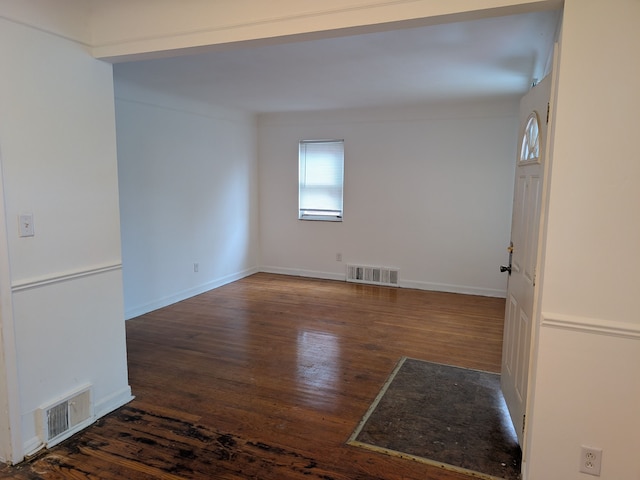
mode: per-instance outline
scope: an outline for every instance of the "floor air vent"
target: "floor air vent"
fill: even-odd
[[[385,267],[360,266],[356,265],[347,265],[347,281],[350,282],[371,284],[393,286],[398,286],[398,281],[399,271],[396,269]]]
[[[69,403],[67,400],[48,409],[46,412],[47,430],[46,440],[50,441],[61,435],[69,430]]]
[[[61,400],[40,409],[41,413],[42,437],[43,442],[49,447],[54,445],[67,438],[76,432],[93,422],[93,408],[91,398],[91,387],[86,387],[70,394]]]

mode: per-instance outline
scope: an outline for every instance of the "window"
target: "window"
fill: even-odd
[[[523,135],[520,156],[520,163],[529,162],[534,162],[539,160],[540,139],[539,136],[539,124],[537,115],[534,111],[528,118]]]
[[[301,141],[299,145],[299,219],[308,220],[342,221],[343,209],[344,140],[320,140],[316,141]]]

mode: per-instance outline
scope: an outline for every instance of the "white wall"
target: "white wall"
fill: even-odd
[[[536,348],[525,480],[576,479],[589,478],[577,472],[579,447],[583,442],[604,448],[603,480],[637,480],[640,475],[635,458],[639,445],[639,323],[635,301],[639,258],[635,248],[639,243],[638,190],[633,183],[639,172],[635,144],[638,106],[637,82],[640,58],[637,54],[639,6],[637,0],[566,0],[560,71],[546,257],[544,262],[539,342]],[[14,189],[7,193],[7,219],[11,223],[18,209],[32,208],[36,214],[37,246],[50,252],[44,256],[35,252],[44,263],[28,261],[26,249],[11,255],[20,273],[50,278],[61,265],[57,260],[59,241],[42,242],[41,228],[56,235],[65,230],[72,249],[62,247],[74,271],[96,260],[77,262],[75,254],[84,258],[85,233],[77,231],[69,200],[80,184],[88,186],[72,205],[88,204],[91,214],[100,210],[93,196],[102,194],[111,205],[114,182],[102,183],[83,169],[79,158],[112,159],[112,127],[80,112],[79,98],[91,109],[106,113],[107,67],[94,62],[66,41],[2,21],[0,48],[3,74],[0,78],[0,140],[3,166],[13,170],[3,184]],[[153,2],[154,13],[178,27],[165,36],[159,31],[151,38],[141,38],[140,21],[127,22],[127,1],[117,2],[93,2],[94,7],[124,8],[112,36],[103,33],[112,19],[105,14],[94,30],[105,42],[94,51],[106,57],[212,43],[219,45],[240,40],[282,36],[411,19],[440,21],[455,11],[485,14],[503,12],[492,8],[533,5],[530,1],[489,0],[394,2],[376,7],[373,2],[351,11],[297,12],[303,15],[278,18],[278,12],[289,12],[300,3],[293,0],[279,2],[280,11],[260,11],[247,22],[233,23],[233,18],[221,16],[198,39],[197,22],[176,16],[170,2]],[[36,319],[47,319],[49,310],[65,309],[64,303],[54,304],[42,318],[31,304],[16,311],[16,323],[25,317],[35,327],[43,326]],[[84,229],[92,233],[103,228],[97,215],[89,215]],[[108,264],[118,255],[100,243],[100,261]],[[103,322],[119,331],[120,325],[99,312],[90,320]],[[79,367],[54,358],[46,362],[77,373]],[[55,183],[39,181],[52,173],[50,165],[62,165]],[[20,358],[30,370],[33,362],[19,341]],[[93,334],[84,332],[71,338],[95,345]],[[0,7],[10,4],[12,13],[27,1],[3,0]],[[119,375],[123,353],[104,360],[113,362]],[[113,272],[105,272],[104,282],[114,286]],[[27,205],[22,192],[33,194],[33,206]],[[72,144],[63,130],[71,130],[78,145]],[[42,298],[47,298],[49,287],[41,284]],[[82,86],[77,94],[69,91],[69,85]],[[79,27],[72,36],[84,36],[85,29]],[[31,349],[40,335],[26,340]],[[11,319],[2,318],[4,334]],[[110,223],[112,208],[108,208],[105,225]],[[17,292],[16,297],[27,295],[41,295],[30,292]],[[325,258],[312,268],[324,269]],[[57,192],[47,196],[46,206],[42,192]],[[86,155],[78,152],[91,143]],[[7,230],[15,236],[15,223]],[[70,279],[71,285],[86,279]],[[76,291],[85,294],[84,283]],[[81,299],[92,304],[94,297]],[[273,181],[261,178],[261,185]]]
[[[637,151],[640,65],[640,28],[640,3],[636,0],[567,0],[564,13],[553,148],[553,160],[542,292],[540,327],[531,418],[529,462],[526,480],[593,478],[577,472],[580,445],[603,448],[602,480],[638,480],[640,476],[637,454],[640,449],[640,317],[637,304],[640,264],[640,190],[636,182],[640,175],[640,164]]]
[[[178,97],[157,94],[144,88],[118,82],[116,73],[116,108],[125,302],[126,317],[130,318],[195,295],[255,272],[258,266],[257,238],[256,123],[253,115],[190,103]],[[194,273],[194,263],[199,263],[199,271]]]
[[[515,154],[518,134],[517,101],[490,102],[374,110],[261,115],[259,122],[260,238],[262,269],[267,271],[339,279],[345,279],[345,263],[399,267],[401,286],[496,296],[505,296],[506,275],[499,273],[498,266],[507,261],[506,247],[509,243]],[[344,221],[340,223],[297,221],[297,150],[300,139],[345,139]],[[342,253],[343,263],[336,261],[336,253]]]
[[[18,395],[20,412],[9,412],[10,419],[19,418],[21,445],[12,445],[14,462],[41,445],[36,426],[36,409],[84,383],[92,383],[97,416],[102,415],[131,399],[127,376],[122,294],[112,69],[110,65],[93,59],[81,44],[11,21],[0,19],[0,61],[3,73],[0,77],[0,140],[10,274],[10,292],[14,315],[2,318],[3,333],[15,329],[15,356],[9,361],[18,373],[17,379],[7,385],[11,395]],[[35,237],[18,238],[17,217],[24,212],[34,213]]]

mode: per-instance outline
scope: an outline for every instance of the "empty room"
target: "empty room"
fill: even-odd
[[[0,7],[0,55],[6,68],[0,87],[0,159],[2,163],[1,355],[0,478],[432,478],[633,479],[639,474],[631,453],[638,447],[638,323],[632,309],[637,253],[616,262],[601,252],[640,240],[632,137],[638,95],[635,89],[638,4],[632,1],[496,1],[454,5],[430,0],[387,2],[330,1],[323,5],[285,1],[268,7],[260,2],[178,2],[63,0],[54,7],[34,2],[7,2]]]

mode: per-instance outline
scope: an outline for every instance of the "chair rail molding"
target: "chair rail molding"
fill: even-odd
[[[575,315],[547,312],[542,313],[542,327],[556,328],[581,332],[586,333],[603,335],[626,338],[634,340],[640,340],[640,324],[584,317]]]
[[[12,283],[11,287],[12,293],[15,293],[23,291],[77,279],[101,274],[114,271],[118,271],[122,269],[122,262],[107,264],[97,265],[82,269],[23,280]]]

